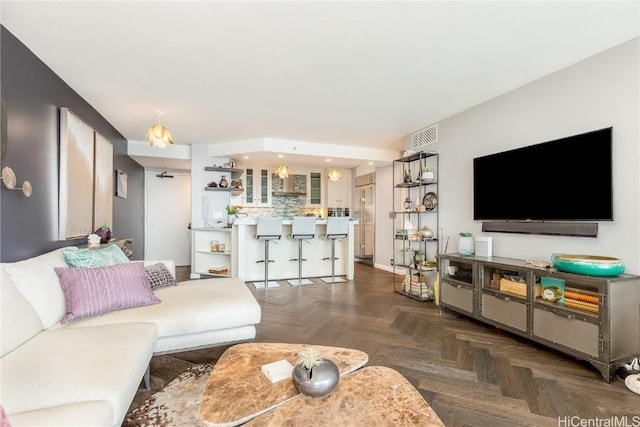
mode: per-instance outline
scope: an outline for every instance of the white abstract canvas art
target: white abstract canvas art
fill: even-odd
[[[105,138],[97,132],[95,134],[95,175],[94,198],[93,231],[105,224],[107,224],[110,228],[113,227],[112,219],[113,205],[113,187],[114,183],[113,176],[113,145]]]
[[[60,160],[59,183],[59,240],[83,237],[93,232],[93,205],[94,151],[94,129],[79,118],[66,108],[60,108]]]

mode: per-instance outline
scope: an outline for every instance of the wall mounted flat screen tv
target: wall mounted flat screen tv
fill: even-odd
[[[604,221],[613,220],[612,157],[612,128],[611,127],[477,158],[473,160],[474,220],[593,221]]]

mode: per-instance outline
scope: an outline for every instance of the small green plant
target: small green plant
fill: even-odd
[[[239,212],[243,207],[244,206],[234,205],[227,205],[225,208],[226,211],[228,215],[237,215]]]
[[[306,370],[311,371],[315,367],[325,362],[320,354],[316,350],[312,348],[308,348],[300,353],[296,363],[304,366]]]
[[[461,237],[472,237],[472,233],[468,232],[460,232],[459,235]]]
[[[425,166],[423,167],[422,168],[422,172],[433,172],[433,169],[431,167]]]

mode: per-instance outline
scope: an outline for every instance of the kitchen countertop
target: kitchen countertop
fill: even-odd
[[[234,221],[234,224],[239,225],[253,225],[257,224],[257,218],[253,217],[248,218],[239,218]],[[283,217],[283,224],[288,225],[292,224],[293,218],[291,217]],[[316,220],[316,224],[323,225],[327,223],[327,219],[319,218]],[[355,224],[359,223],[359,219],[355,218],[350,218],[349,221],[351,224]]]

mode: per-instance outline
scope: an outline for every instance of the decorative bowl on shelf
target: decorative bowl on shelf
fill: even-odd
[[[590,276],[607,277],[613,277],[618,276],[624,273],[625,266],[622,260],[615,258],[602,256],[586,255],[580,255],[560,254],[554,253],[551,258],[554,267],[560,271]]]

